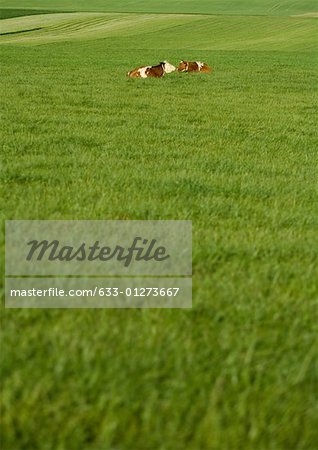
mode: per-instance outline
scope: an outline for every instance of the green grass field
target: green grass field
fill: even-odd
[[[6,450],[184,450],[316,450],[318,446],[318,319],[317,84],[317,9],[315,1],[211,1],[177,0],[91,1],[54,0],[50,1],[2,1],[0,41],[2,100],[2,219],[191,219],[193,223],[193,309],[185,310],[3,310],[1,354],[2,395],[1,400],[1,449]],[[210,76],[173,73],[162,79],[133,80],[126,77],[127,71],[141,64],[154,64],[164,59],[176,65],[180,59],[207,61],[215,70]]]
[[[273,15],[284,16],[292,14],[299,14],[317,12],[317,4],[316,0],[252,0],[160,0],[94,0],[90,1],[86,0],[51,0],[44,2],[41,0],[2,0],[2,8],[11,9],[11,8],[48,9],[62,10],[86,11],[147,12],[164,13],[191,13],[237,15]]]

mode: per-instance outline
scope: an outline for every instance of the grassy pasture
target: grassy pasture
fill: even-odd
[[[0,42],[5,43],[32,44],[41,44],[69,40],[82,40],[102,38],[126,38],[126,42],[122,39],[119,48],[144,49],[178,49],[182,52],[189,49],[202,50],[292,50],[314,51],[317,45],[317,18],[275,17],[249,17],[167,14],[145,14],[91,13],[61,13],[41,15],[34,15],[6,20],[2,21]],[[197,37],[193,40],[193,32],[194,28]]]
[[[31,15],[36,15],[43,14],[54,13],[54,11],[47,10],[27,9],[19,9],[15,8],[17,9],[0,9],[0,19],[4,19],[16,17]],[[0,28],[0,32],[1,34],[1,30]]]
[[[314,449],[318,447],[317,344],[318,295],[317,278],[317,146],[315,113],[317,83],[315,46],[317,38],[315,18],[228,17],[248,2],[223,2],[228,8],[224,17],[135,14],[55,14],[2,20],[1,33],[43,27],[33,32],[2,36],[0,49],[3,114],[2,180],[3,190],[2,217],[14,219],[193,219],[194,308],[190,311],[133,310],[93,311],[6,311],[2,344],[2,433],[3,449],[105,449],[269,450]],[[174,73],[160,80],[132,80],[125,78],[126,71],[141,63],[155,63],[164,58],[175,64],[181,58],[205,60],[216,69],[210,77]],[[269,9],[273,2],[257,1],[249,9],[250,15]],[[294,12],[312,12],[312,2],[291,2]],[[72,9],[73,2],[62,2],[50,1],[50,8]],[[100,2],[78,2],[78,9],[99,9]],[[161,13],[180,5],[161,1]],[[39,8],[40,1],[20,2],[18,6]],[[184,2],[182,12],[189,12],[198,2]],[[130,2],[137,12],[146,6],[146,2]],[[202,12],[212,12],[208,3],[201,2]],[[119,2],[117,11],[127,7],[129,2]],[[160,6],[147,1],[149,10]],[[13,7],[17,3],[5,1],[4,6]]]
[[[47,9],[74,11],[104,11],[127,12],[184,13],[246,15],[276,15],[280,16],[317,12],[317,4],[316,0],[281,0],[283,1],[272,0],[181,0],[92,0],[88,2],[87,0],[51,0],[47,5]],[[42,0],[2,0],[1,8],[30,8],[45,9]]]

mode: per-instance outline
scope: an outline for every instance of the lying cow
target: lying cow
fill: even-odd
[[[144,78],[153,77],[158,78],[163,77],[166,73],[168,74],[173,72],[177,69],[175,67],[166,61],[163,61],[165,62],[161,62],[159,65],[153,66],[142,66],[134,69],[126,74],[130,77]]]
[[[177,70],[180,72],[203,72],[208,73],[212,72],[212,70],[206,63],[197,61],[196,62],[182,61],[181,61],[179,65]]]

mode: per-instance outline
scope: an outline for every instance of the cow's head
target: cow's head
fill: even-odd
[[[179,72],[183,72],[187,71],[188,67],[188,63],[187,62],[182,60],[182,62],[181,60],[177,69]]]
[[[162,65],[165,72],[166,73],[168,74],[173,72],[176,71],[176,67],[171,64],[167,61],[164,61],[160,64]]]

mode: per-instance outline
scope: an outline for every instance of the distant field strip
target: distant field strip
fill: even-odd
[[[3,8],[5,9],[0,9],[0,19],[5,19],[15,17],[43,14],[51,14],[55,12],[54,10],[47,10],[27,9],[13,9]],[[62,11],[57,11],[60,12]]]
[[[288,16],[294,14],[300,14],[317,11],[317,0],[311,0],[220,0],[114,0],[51,0],[48,2],[43,2],[43,0],[2,0],[2,8],[32,8],[45,9],[45,4],[47,3],[47,8],[52,10],[67,11],[88,11],[111,12],[133,12],[156,13],[182,13],[248,15]]]
[[[1,22],[1,34],[16,32],[42,26],[42,30],[31,35],[26,38],[22,37],[10,38],[2,39],[1,42],[32,43],[39,44],[63,40],[93,38],[98,38],[112,36],[121,36],[138,35],[142,33],[153,32],[176,25],[180,25],[198,20],[198,16],[179,15],[131,14],[125,14],[85,13],[64,13],[60,14],[56,13],[7,19]]]
[[[216,16],[173,14],[157,14],[79,13],[59,13],[27,16],[5,19],[1,21],[0,43],[26,44],[33,44],[37,45],[60,41],[94,39],[117,37],[127,40],[122,44],[129,47],[137,44],[139,48],[153,47],[171,49],[177,48],[211,50],[250,50],[314,50],[317,44],[317,22],[316,18],[276,17],[258,17]],[[134,40],[135,35],[138,39],[138,45]],[[143,41],[139,36],[143,34]]]

